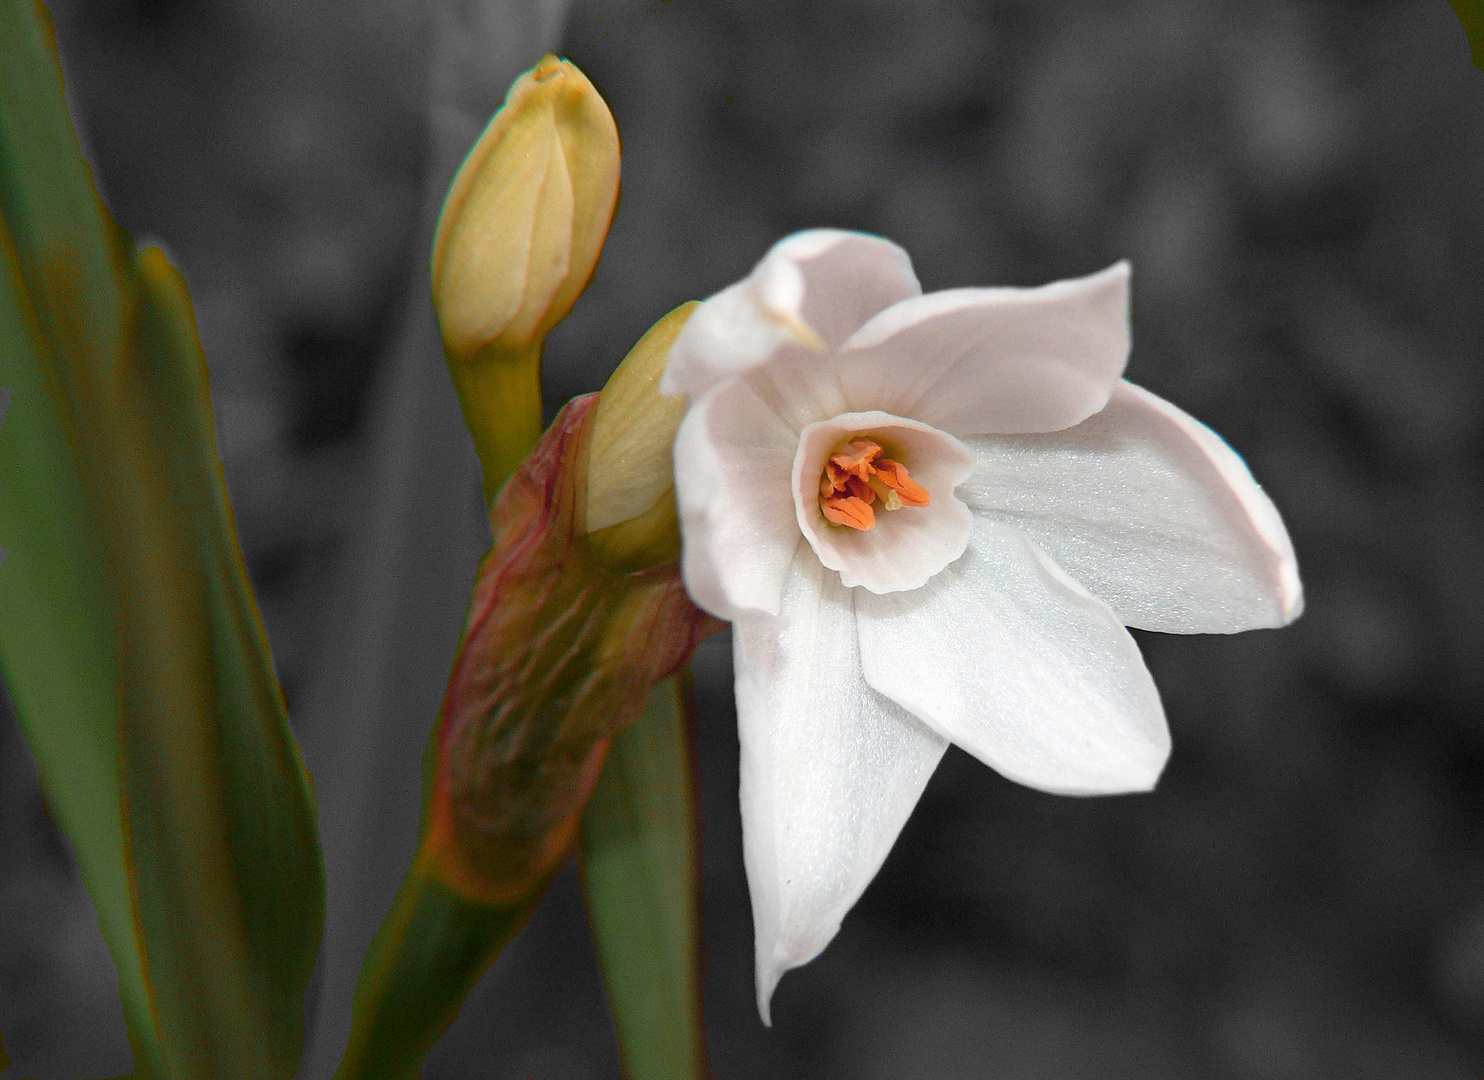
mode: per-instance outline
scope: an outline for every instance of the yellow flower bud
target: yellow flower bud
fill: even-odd
[[[585,524],[590,549],[607,565],[632,569],[675,560],[679,552],[679,531],[673,488],[673,441],[686,407],[684,398],[663,396],[657,390],[672,345],[698,304],[693,301],[680,306],[657,322],[639,341],[613,374],[600,396],[588,446],[587,489]]]
[[[616,207],[619,177],[619,143],[614,119],[596,89],[574,65],[548,54],[516,83],[461,167],[448,193],[438,225],[431,262],[432,293],[452,379],[484,470],[484,492],[490,500],[539,439],[542,426],[540,356],[545,334],[565,317],[592,275]]]
[[[431,263],[432,289],[441,331],[452,358],[467,359],[491,345],[511,354],[524,353],[565,316],[593,273],[616,207],[619,179],[619,139],[613,117],[596,89],[575,65],[548,54],[512,86],[505,101],[467,157],[448,192],[437,229]]]

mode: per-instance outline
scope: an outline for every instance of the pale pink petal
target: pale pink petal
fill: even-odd
[[[904,300],[880,312],[851,336],[839,354],[839,370],[849,408],[858,411],[878,410],[913,418],[956,435],[1043,432],[1072,426],[1101,409],[1125,366],[1129,349],[1129,265],[1123,261],[1095,275],[1033,288],[979,288],[950,290]]]
[[[1008,778],[1037,789],[1060,794],[1099,794],[1148,790],[1153,786],[1169,754],[1170,739],[1158,694],[1137,647],[1112,610],[1073,581],[1013,526],[977,518],[965,555],[918,590],[879,595],[857,590],[856,605],[863,668],[867,683]]]
[[[862,678],[853,596],[802,542],[786,582],[780,618],[743,620],[733,626],[741,764],[741,804],[745,861],[754,914],[758,1006],[765,1023],[769,1022],[769,1000],[783,972],[813,960],[835,935],[843,918],[876,874],[945,750],[947,742],[888,699],[873,691]]]
[[[922,292],[908,255],[901,247],[879,236],[852,231],[820,229],[795,234],[776,245],[774,251],[797,261],[805,286],[797,306],[789,312],[814,330],[831,350],[837,349],[858,329],[881,310]]]
[[[793,346],[782,350],[766,363],[740,375],[737,380],[746,383],[753,394],[794,432],[800,432],[810,424],[846,411],[843,393],[840,387],[836,365],[832,355],[809,353]],[[726,392],[726,386],[718,386],[717,392]]]
[[[731,620],[747,614],[778,614],[785,574],[801,540],[794,507],[791,480],[798,435],[757,394],[746,380],[736,380],[702,397],[687,412],[678,429],[674,451],[675,489],[682,534],[681,566],[686,589],[696,604],[719,618]]]
[[[971,528],[971,512],[952,492],[973,470],[973,457],[964,445],[950,435],[917,422],[880,412],[846,413],[808,426],[801,434],[792,472],[792,489],[798,525],[823,565],[839,573],[843,584],[883,592],[917,588],[962,554]],[[865,532],[829,523],[819,507],[819,481],[827,459],[836,447],[856,436],[871,437],[886,447],[886,456],[905,465],[912,478],[927,490],[932,500],[927,507],[905,507],[889,513],[876,504],[876,526]]]
[[[869,318],[895,302],[921,293],[907,254],[895,244],[868,234],[835,230],[812,230],[793,234],[774,246],[748,277],[706,300],[695,312],[676,341],[660,389],[664,394],[683,394],[693,399],[723,381],[762,365],[786,350],[826,357]]]
[[[1227,633],[1286,624],[1302,611],[1303,599],[1293,548],[1279,514],[1235,452],[1219,436],[1170,403],[1132,384],[1120,381],[1106,409],[1075,427],[1046,435],[967,438],[978,465],[959,493],[976,512],[1017,524],[1072,577],[1112,607],[1126,624],[1150,630],[1183,633]]]

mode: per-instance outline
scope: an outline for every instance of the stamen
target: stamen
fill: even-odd
[[[901,463],[881,457],[884,448],[869,438],[855,438],[839,449],[827,460],[819,483],[821,511],[829,522],[863,531],[875,527],[875,513],[871,506],[879,496],[884,510],[895,511],[904,506],[924,507],[929,505],[929,493],[912,479]]]
[[[821,500],[821,509],[826,519],[836,524],[846,526],[862,531],[870,530],[875,525],[875,514],[871,507],[861,499],[853,496]]]
[[[906,467],[895,461],[884,459],[875,462],[876,474],[884,484],[898,495],[903,505],[921,507],[929,505],[929,493],[910,478]]]
[[[871,485],[851,474],[846,480],[846,488],[850,495],[857,497],[869,505],[875,501],[876,494]]]
[[[871,464],[882,452],[881,446],[873,441],[864,439],[854,439],[843,450],[831,456],[830,462],[844,472],[853,474],[864,481],[869,479],[873,471]]]

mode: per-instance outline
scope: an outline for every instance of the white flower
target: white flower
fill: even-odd
[[[781,240],[747,278],[702,303],[673,346],[661,390],[688,398],[674,449],[685,583],[698,606],[733,622],[745,859],[755,919],[758,1005],[765,1022],[780,975],[818,955],[876,873],[950,740],[1016,782],[1066,795],[1150,790],[1168,757],[1170,738],[1156,688],[1125,625],[1171,633],[1224,633],[1289,623],[1302,609],[1294,552],[1277,511],[1220,437],[1177,408],[1120,378],[1129,352],[1128,265],[1037,288],[963,288],[923,296],[905,251],[862,233],[815,230]]]

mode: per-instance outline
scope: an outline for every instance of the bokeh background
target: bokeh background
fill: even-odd
[[[715,638],[698,654],[709,1044],[717,1077],[1287,1080],[1454,1080],[1484,1075],[1484,198],[1484,79],[1445,0],[978,0],[578,0],[559,38],[610,101],[624,139],[622,207],[593,286],[548,346],[548,401],[598,388],[637,335],[672,306],[740,278],[775,239],[796,228],[833,224],[884,233],[910,250],[925,288],[1038,283],[1133,259],[1136,326],[1130,376],[1210,423],[1244,455],[1289,522],[1307,587],[1308,611],[1292,628],[1225,638],[1138,636],[1168,708],[1176,750],[1155,794],[1079,801],[1023,790],[952,749],[885,867],[824,956],[782,981],[769,1032],[753,1009],[750,915],[741,860],[728,642]],[[366,399],[391,346],[398,298],[421,280],[429,239],[421,207],[430,58],[425,5],[388,0],[81,0],[53,4],[75,114],[109,206],[136,237],[162,242],[189,277],[210,365],[219,441],[245,550],[289,703],[338,640],[325,590],[359,525],[353,492],[368,480]],[[0,721],[0,1023],[19,1076],[111,1076],[130,1069],[111,965],[65,843],[50,825],[9,707]],[[569,873],[473,997],[424,1072],[428,1080],[618,1077],[617,1052],[574,881]]]

